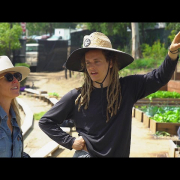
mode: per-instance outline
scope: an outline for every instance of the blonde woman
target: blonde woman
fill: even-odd
[[[76,150],[73,157],[129,157],[130,153],[131,138],[132,108],[136,101],[158,90],[170,80],[172,76],[178,61],[178,48],[180,48],[180,33],[177,34],[172,43],[166,56],[164,61],[159,68],[155,69],[151,72],[141,75],[134,75],[123,77],[119,77],[119,71],[134,61],[133,57],[126,53],[112,48],[111,40],[103,33],[97,32],[92,33],[92,34],[84,36],[83,47],[72,52],[66,62],[66,68],[73,71],[84,72],[84,82],[82,87],[72,90],[66,94],[40,119],[39,124],[40,128],[52,139],[66,148]],[[64,132],[58,125],[62,123],[65,119],[70,119],[74,120],[75,126],[79,136],[76,138]]]
[[[0,56],[0,157],[7,157],[11,158],[16,157],[22,157],[23,155],[23,138],[21,128],[21,120],[19,112],[18,104],[16,98],[19,94],[20,90],[20,81],[21,81],[27,77],[30,72],[30,68],[24,66],[14,67],[10,59],[6,56]]]

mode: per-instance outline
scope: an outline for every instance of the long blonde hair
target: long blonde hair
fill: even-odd
[[[11,104],[16,115],[16,120],[19,127],[21,130],[21,119],[19,111],[19,105],[16,98],[12,99],[12,100]]]
[[[110,70],[110,82],[108,87],[107,88],[107,103],[108,101],[106,112],[107,119],[106,122],[108,122],[111,117],[117,114],[117,112],[120,107],[122,97],[121,94],[121,86],[119,80],[119,76],[118,71],[119,71],[118,67],[117,58],[111,51],[108,51],[102,50],[103,54],[104,54],[106,59],[109,63],[110,60],[112,60],[113,66]],[[84,68],[85,69],[84,74],[84,84],[82,85],[81,92],[75,101],[75,104],[78,105],[78,111],[80,111],[80,109],[83,105],[85,110],[86,109],[87,109],[89,104],[90,98],[91,93],[94,87],[91,79],[89,76],[87,71],[85,67],[85,60],[83,57],[82,62],[82,68]]]

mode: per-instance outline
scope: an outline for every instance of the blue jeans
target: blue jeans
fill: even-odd
[[[73,156],[73,158],[89,158],[90,156],[88,152],[84,150],[76,150]]]

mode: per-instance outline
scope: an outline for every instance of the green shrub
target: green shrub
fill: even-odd
[[[30,68],[30,65],[26,63],[15,63],[15,67],[18,66],[24,66]]]
[[[153,45],[152,46],[152,47],[147,44],[145,44],[145,43],[141,45],[141,49],[143,57],[143,58],[148,59],[152,59],[156,60],[156,66],[159,66],[159,62],[161,64],[167,54],[167,48],[166,50],[165,45],[164,43],[160,43],[160,40],[156,40],[158,41],[155,41]]]
[[[177,31],[176,30],[172,30],[170,36],[169,34],[168,38],[170,41],[171,42],[172,42],[174,38],[177,33]]]
[[[146,58],[142,59],[138,59],[134,60],[135,61],[128,66],[124,68],[128,69],[136,69],[151,68],[155,68],[155,67],[157,63],[158,62],[154,59],[150,58]]]

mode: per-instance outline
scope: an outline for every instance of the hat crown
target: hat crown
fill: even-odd
[[[83,43],[83,48],[90,47],[101,47],[108,48],[112,48],[112,46],[111,42],[107,36],[102,33],[98,32],[93,32],[95,33],[92,33],[89,35],[84,36]]]
[[[0,56],[0,71],[7,69],[12,68],[14,67],[10,59],[6,56]]]

